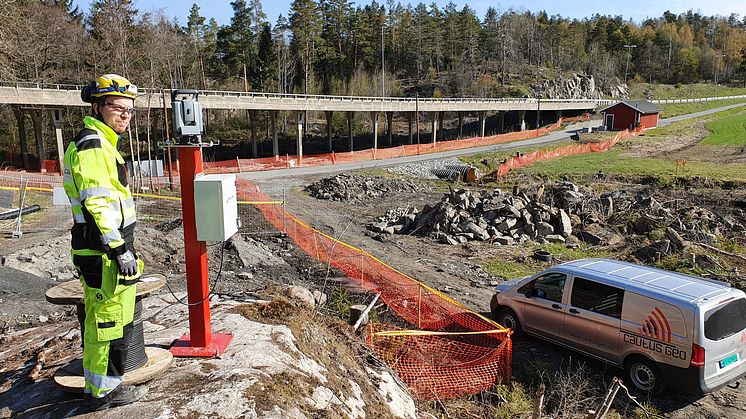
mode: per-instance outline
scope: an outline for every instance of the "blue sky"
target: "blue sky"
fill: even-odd
[[[460,10],[467,2],[476,12],[481,19],[489,6],[505,10],[510,8],[535,12],[545,9],[550,15],[559,14],[564,17],[577,18],[589,17],[595,14],[621,16],[639,22],[649,17],[660,17],[665,10],[678,14],[691,9],[706,16],[717,15],[728,16],[732,13],[738,13],[743,18],[746,14],[746,1],[742,0],[693,1],[685,0],[657,0],[597,1],[593,0],[527,1],[512,1],[500,2],[492,0],[453,0]],[[200,6],[201,14],[207,18],[215,18],[219,25],[229,24],[232,13],[229,0],[133,0],[136,7],[143,12],[162,9],[167,16],[176,17],[183,26],[191,6],[194,2]],[[261,2],[269,21],[274,24],[279,14],[287,15],[292,0],[265,0]],[[91,0],[75,0],[75,3],[87,12]],[[358,0],[354,5],[363,5],[371,2],[366,0]],[[400,1],[405,5],[409,3],[415,5],[421,1]],[[441,6],[447,4],[449,0],[435,0]],[[427,5],[431,4],[434,0],[421,0]],[[386,4],[388,0],[378,0],[379,4]]]

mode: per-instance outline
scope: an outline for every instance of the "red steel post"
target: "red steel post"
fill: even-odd
[[[180,165],[180,178],[182,202],[187,285],[189,311],[190,343],[192,347],[205,347],[210,346],[212,339],[210,322],[208,274],[206,243],[197,239],[194,199],[194,182],[196,175],[203,172],[201,147],[178,147],[178,154]]]

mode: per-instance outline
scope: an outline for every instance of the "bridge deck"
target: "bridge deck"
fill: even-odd
[[[600,105],[612,101],[605,101],[584,99],[542,100],[531,98],[501,98],[497,99],[479,98],[417,99],[411,98],[308,95],[244,92],[218,91],[201,90],[199,99],[203,109],[229,109],[297,111],[412,112],[417,110],[425,112],[452,111],[509,111],[591,110]],[[27,106],[54,107],[89,106],[80,99],[80,87],[69,85],[46,85],[24,84],[12,85],[0,83],[0,104],[11,104]],[[136,102],[136,107],[163,108],[163,91],[145,89]],[[170,97],[166,95],[166,107],[170,107]]]

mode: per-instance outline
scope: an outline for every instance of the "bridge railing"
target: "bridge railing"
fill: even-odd
[[[264,99],[318,101],[323,102],[340,101],[344,102],[389,103],[412,103],[419,102],[425,104],[510,103],[569,103],[584,103],[593,102],[600,106],[610,105],[619,101],[614,99],[548,99],[526,98],[422,98],[400,97],[327,95],[277,93],[267,92],[250,92],[219,90],[199,90],[200,94],[204,96],[234,97]],[[54,90],[79,91],[83,85],[67,84],[43,83],[23,81],[0,81],[0,87],[46,90]],[[658,104],[667,104],[701,102],[746,98],[746,95],[733,95],[701,98],[650,100],[650,102]],[[139,90],[141,95],[162,95],[164,89],[156,88],[143,88]]]
[[[286,100],[362,102],[374,103],[378,102],[399,103],[447,104],[470,103],[535,103],[539,102],[554,103],[561,103],[596,102],[598,99],[543,99],[539,100],[535,98],[477,98],[473,97],[457,98],[424,98],[402,97],[367,96],[322,95],[277,93],[267,92],[251,92],[216,90],[199,90],[200,95],[207,96],[232,97]],[[20,88],[29,89],[79,91],[83,85],[46,83],[15,81],[0,81],[0,87]],[[143,88],[138,90],[140,95],[163,95],[163,89],[153,88]]]

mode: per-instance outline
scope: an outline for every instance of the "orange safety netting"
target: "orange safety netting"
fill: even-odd
[[[510,379],[512,348],[509,330],[481,315],[474,312],[459,302],[419,282],[363,251],[316,230],[274,205],[256,204],[263,216],[277,228],[287,232],[299,247],[317,260],[327,263],[342,271],[360,286],[380,294],[380,298],[399,316],[418,330],[407,330],[384,324],[368,325],[366,339],[376,352],[405,382],[416,397],[423,399],[443,399],[457,397],[485,390],[497,383],[508,383]],[[238,198],[242,201],[268,202],[271,197],[259,191],[255,185],[243,179],[237,179]]]
[[[634,130],[626,129],[617,133],[613,138],[597,143],[579,144],[560,147],[555,149],[534,151],[527,154],[512,157],[500,165],[495,174],[497,177],[506,175],[511,170],[523,167],[538,162],[566,156],[608,151],[620,141],[638,135],[644,131],[641,127]]]
[[[329,153],[303,156],[291,155],[249,159],[237,159],[214,162],[204,162],[205,173],[229,173],[278,169],[282,169],[303,166],[317,166],[410,156],[463,149],[518,141],[545,135],[560,128],[563,123],[589,119],[585,116],[568,118],[562,117],[558,122],[538,129],[501,134],[491,136],[429,143],[413,144],[387,148],[368,149],[351,152]]]

